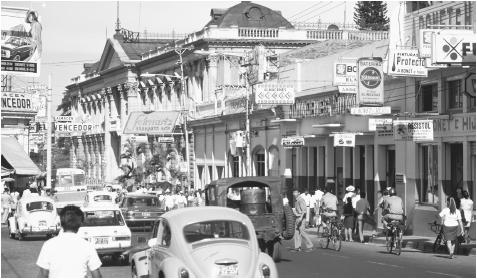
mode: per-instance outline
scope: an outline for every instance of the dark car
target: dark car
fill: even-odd
[[[34,51],[34,47],[31,42],[29,38],[15,37],[11,37],[3,43],[1,47],[1,59],[6,60],[23,61],[32,55]]]
[[[152,228],[155,220],[157,220],[165,211],[160,208],[160,203],[158,197],[147,194],[130,194],[128,193],[120,202],[119,206],[125,218],[128,227],[133,231],[150,231]]]

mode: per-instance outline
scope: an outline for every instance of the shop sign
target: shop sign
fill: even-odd
[[[383,88],[384,75],[383,74],[383,65],[382,58],[362,58],[358,59],[358,104],[366,104],[381,105],[384,103]]]
[[[60,122],[71,122],[73,121],[73,117],[71,116],[56,116],[55,119],[55,121]]]
[[[333,86],[357,86],[357,64],[356,59],[346,59],[334,63],[333,80]],[[341,92],[344,93],[346,92]]]
[[[368,130],[371,131],[393,131],[393,119],[389,118],[371,118],[369,119],[369,123]]]
[[[155,111],[150,113],[142,112],[131,112],[127,121],[124,127],[123,134],[146,134],[155,135],[170,134],[173,130],[176,124],[176,122],[179,116],[179,112],[175,111]]]
[[[172,143],[174,142],[174,138],[172,137],[158,137],[157,140],[158,143]]]
[[[337,147],[354,147],[355,145],[355,134],[353,133],[343,133],[341,134],[333,134],[334,138],[334,146]]]
[[[264,83],[255,85],[255,103],[258,104],[289,105],[294,104],[295,98],[295,91],[294,86],[290,84],[272,83]]]
[[[70,133],[79,132],[87,132],[96,131],[100,130],[100,124],[92,123],[83,123],[67,122],[61,123],[63,122],[56,122],[55,125],[55,132],[66,132]]]
[[[148,137],[143,135],[131,135],[129,138],[131,142],[136,143],[148,143]]]
[[[465,80],[465,93],[470,96],[474,98],[476,97],[476,74],[474,73],[472,73],[468,75]]]
[[[289,148],[300,147],[304,146],[305,142],[305,141],[304,137],[300,136],[289,136],[291,137],[286,137],[281,139],[281,143],[284,148]]]
[[[39,115],[35,116],[34,121],[35,122],[47,122],[47,117],[45,116],[37,116]]]
[[[391,114],[391,108],[390,106],[386,106],[384,107],[355,107],[350,109],[350,113],[353,115],[376,115]]]
[[[424,77],[428,77],[428,72],[426,68],[426,63],[424,58],[419,57],[419,53],[418,49],[400,48],[395,49],[390,49],[389,59],[393,58],[392,59],[392,64],[390,61],[388,64],[388,74],[394,76]]]
[[[2,111],[28,112],[32,112],[36,111],[34,107],[32,99],[33,95],[26,93],[12,93],[2,92]]]
[[[432,54],[432,41],[433,35],[435,30],[431,29],[421,29],[420,31],[419,52],[419,56],[423,58],[430,58]]]
[[[433,130],[433,120],[397,120],[393,122],[394,132],[394,136],[395,140],[414,141],[434,141]]]
[[[40,73],[40,63],[42,52],[41,23],[38,22],[39,16],[37,12],[22,8],[12,7],[1,7],[2,29],[1,47],[2,51],[1,68],[2,74],[9,75],[38,77]]]
[[[476,60],[475,58],[476,50],[476,40],[475,33],[470,30],[440,30],[435,32],[433,37],[432,52],[432,62],[439,64],[475,64]]]
[[[350,94],[357,94],[357,86],[355,85],[353,86],[338,86],[338,89],[339,93]]]
[[[442,137],[465,136],[475,136],[476,126],[476,120],[475,113],[471,113],[473,114],[468,114],[454,115],[449,119],[434,119],[434,133],[436,137]]]

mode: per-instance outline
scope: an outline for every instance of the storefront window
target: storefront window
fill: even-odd
[[[421,165],[422,175],[421,184],[418,191],[419,197],[419,202],[431,204],[436,205],[438,204],[438,145],[427,145],[422,147],[422,154]]]
[[[457,109],[462,108],[463,104],[463,95],[461,85],[461,80],[452,80],[454,81],[449,81],[447,84],[449,100],[449,109]]]

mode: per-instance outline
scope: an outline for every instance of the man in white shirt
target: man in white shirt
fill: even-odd
[[[84,219],[83,212],[77,206],[65,206],[60,213],[61,224],[63,231],[59,235],[45,242],[41,250],[36,264],[40,267],[39,277],[46,278],[86,278],[89,269],[93,278],[102,277],[100,270],[101,262],[93,245],[77,235],[77,233]]]
[[[314,194],[313,197],[315,200],[315,217],[314,215],[315,223],[315,227],[319,227],[321,224],[321,215],[320,211],[322,196],[323,198],[324,193],[322,190],[318,189],[317,189]]]
[[[164,199],[166,210],[167,211],[169,211],[173,209],[174,207],[174,199],[171,194],[169,189],[166,190],[166,195]]]
[[[182,208],[186,207],[187,203],[187,200],[185,196],[183,195],[183,191],[180,191],[176,198],[176,203],[178,208]]]
[[[305,226],[307,227],[309,226],[310,218],[310,210],[311,200],[311,196],[308,191],[309,190],[306,190],[303,196],[304,199],[306,204],[306,209]]]

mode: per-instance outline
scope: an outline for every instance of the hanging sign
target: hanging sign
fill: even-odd
[[[433,37],[432,50],[432,62],[439,64],[471,64],[475,65],[476,59],[475,60],[476,50],[476,40],[475,33],[471,30],[438,30]]]
[[[350,113],[353,115],[376,115],[391,114],[391,108],[390,106],[386,106],[384,107],[354,107],[350,109]]]
[[[351,133],[343,133],[341,134],[333,134],[334,138],[334,146],[337,147],[339,146],[344,147],[354,147],[355,145],[355,134]]]
[[[172,137],[158,137],[157,140],[158,143],[172,143],[174,142],[174,138]]]
[[[381,105],[384,103],[383,84],[384,79],[383,70],[383,65],[382,58],[376,57],[378,58],[362,58],[358,59],[358,100],[359,104],[364,104]]]
[[[476,97],[476,75],[475,73],[471,73],[466,77],[465,82],[465,90],[464,92],[468,95],[474,98]]]
[[[391,49],[390,50],[389,58],[393,60],[388,63],[388,74],[394,76],[424,77],[428,77],[428,72],[426,68],[426,63],[424,58],[419,58],[419,52],[417,49],[401,48]]]
[[[281,139],[281,143],[284,148],[289,148],[300,147],[304,146],[305,141],[303,136],[291,136],[289,137],[285,137]]]
[[[264,104],[283,105],[287,105],[294,104],[295,98],[295,91],[294,86],[290,84],[272,83],[264,83],[255,85],[255,103],[260,105]]]
[[[341,61],[335,62],[334,65],[333,86],[357,86],[357,64],[356,59],[344,59]]]
[[[434,141],[433,132],[433,120],[396,120],[393,124],[394,132],[394,136],[395,140],[414,141]]]
[[[353,86],[338,86],[338,89],[339,93],[358,94],[357,93],[357,86],[355,85]]]
[[[391,118],[370,118],[369,121],[368,130],[371,131],[384,131],[388,132],[389,130],[392,134],[393,130],[393,119]]]

